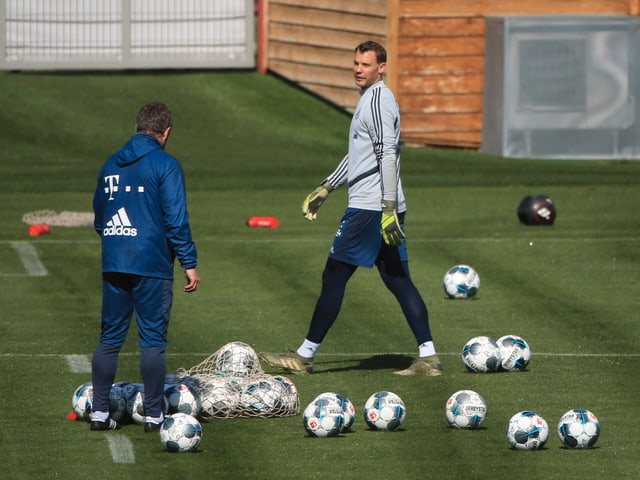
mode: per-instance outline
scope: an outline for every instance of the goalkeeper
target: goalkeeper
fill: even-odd
[[[347,283],[357,268],[376,266],[384,283],[397,299],[418,344],[418,357],[408,368],[394,373],[401,375],[439,376],[443,372],[431,335],[427,307],[410,276],[403,226],[406,207],[399,174],[400,166],[400,117],[398,107],[392,92],[384,83],[382,78],[386,67],[386,50],[376,42],[368,41],[357,46],[355,50],[353,73],[361,96],[350,126],[348,152],[334,171],[303,201],[302,212],[308,221],[315,220],[318,210],[330,193],[344,183],[348,184],[348,206],[340,223],[322,275],[322,287],[305,339],[297,350],[286,353],[261,353],[262,358],[271,365],[294,373],[312,373],[315,355],[339,313]]]

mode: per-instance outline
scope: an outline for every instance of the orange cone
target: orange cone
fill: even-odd
[[[278,217],[261,217],[256,216],[250,217],[247,221],[247,226],[252,227],[277,228],[279,225]]]

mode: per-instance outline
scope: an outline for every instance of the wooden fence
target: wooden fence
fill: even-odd
[[[395,93],[401,110],[403,140],[406,144],[478,148],[481,144],[485,20],[485,16],[530,15],[640,15],[640,0],[452,0],[261,0],[258,65],[261,71],[271,71],[330,101],[340,108],[352,111],[358,100],[351,71],[353,48],[362,41],[372,39],[384,44],[389,53],[386,80]]]

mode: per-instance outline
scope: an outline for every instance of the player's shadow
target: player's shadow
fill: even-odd
[[[414,359],[409,356],[401,354],[380,354],[358,360],[351,359],[347,359],[340,361],[332,361],[331,365],[327,365],[327,368],[323,368],[320,363],[316,365],[315,373],[331,373],[348,371],[353,370],[374,370],[389,369],[400,370],[408,367]]]

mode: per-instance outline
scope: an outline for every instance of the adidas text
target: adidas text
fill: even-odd
[[[133,237],[137,236],[137,229],[132,227],[120,226],[112,226],[104,229],[103,232],[103,236],[129,236]]]

